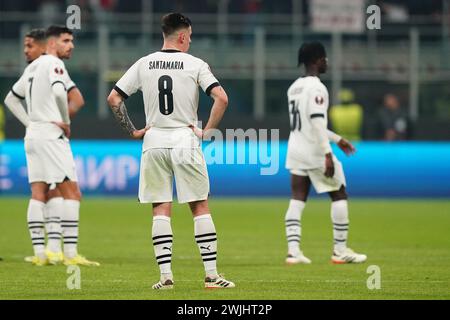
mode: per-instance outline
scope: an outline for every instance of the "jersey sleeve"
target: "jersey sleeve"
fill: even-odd
[[[328,93],[326,88],[319,87],[315,87],[310,90],[308,97],[308,104],[307,115],[312,119],[317,117],[326,118],[328,107]]]
[[[201,65],[198,77],[198,83],[204,92],[209,96],[211,92],[211,90],[215,87],[220,86],[219,82],[213,74],[208,64],[207,63],[202,61],[202,65]]]
[[[12,86],[11,91],[16,97],[22,100],[25,99],[26,91],[26,83],[25,74],[23,74],[16,83]]]
[[[48,72],[49,74],[49,79],[51,86],[56,85],[54,84],[61,83],[67,91],[68,88],[69,80],[71,81],[67,71],[62,61],[54,60],[56,61],[54,61],[50,63]]]
[[[139,89],[141,89],[140,79],[139,75],[139,71],[140,59],[134,64],[133,64],[119,80],[116,84],[114,88],[125,100],[131,95],[135,93]]]
[[[323,154],[327,154],[332,152],[327,131],[326,123],[328,104],[328,93],[325,87],[318,87],[311,88],[309,94],[308,99],[308,103],[307,116],[311,119],[311,123],[314,134],[316,138],[316,141]]]
[[[72,89],[76,87],[76,85],[72,80],[66,69],[65,72],[65,86],[68,93],[71,89]]]

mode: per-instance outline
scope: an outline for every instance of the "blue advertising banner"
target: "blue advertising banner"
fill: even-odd
[[[422,143],[416,142],[400,143],[363,142],[356,144],[357,152],[353,157],[347,157],[333,145],[334,151],[343,164],[347,182],[347,188],[350,196],[375,197],[450,197],[450,143]],[[287,141],[265,145],[260,145],[255,142],[228,142],[223,145],[215,145],[211,143],[204,143],[203,148],[211,182],[211,196],[290,196],[290,183],[289,172],[284,168],[287,146]],[[137,196],[141,150],[141,141],[100,141],[71,141],[77,168],[79,183],[84,195],[124,195]],[[23,140],[9,140],[0,144],[0,191],[2,195],[29,195],[29,189]]]

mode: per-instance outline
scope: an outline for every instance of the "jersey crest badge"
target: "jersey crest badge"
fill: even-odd
[[[317,96],[315,97],[315,101],[318,105],[322,105],[324,102],[324,98],[321,96]]]
[[[61,75],[64,73],[63,69],[61,68],[56,67],[54,70],[55,73]]]

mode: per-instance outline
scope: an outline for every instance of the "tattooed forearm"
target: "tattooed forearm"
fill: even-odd
[[[119,123],[123,130],[126,131],[129,135],[133,135],[132,134],[136,129],[129,117],[127,111],[127,109],[124,102],[122,101],[117,105],[112,105],[111,108],[114,115],[116,119]]]

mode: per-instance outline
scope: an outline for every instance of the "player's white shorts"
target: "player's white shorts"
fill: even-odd
[[[55,140],[33,139],[25,139],[25,149],[27,164],[29,183],[38,182],[45,182],[48,184],[57,183],[61,183],[67,178],[72,181],[77,181],[76,167],[69,142],[66,138],[61,138]]]
[[[322,193],[336,191],[340,189],[342,185],[346,186],[346,181],[341,162],[334,158],[334,162],[335,172],[333,177],[329,178],[324,175],[325,167],[321,168],[311,169],[307,170],[297,169],[290,169],[291,174],[302,176],[308,176],[317,193]]]
[[[208,199],[209,189],[209,179],[206,165],[201,148],[155,148],[144,151],[141,158],[139,189],[139,201],[142,203],[151,203],[172,202],[173,196],[173,179],[175,178],[178,203],[183,203],[204,200]]]

